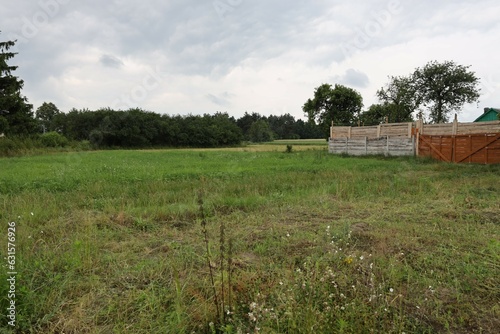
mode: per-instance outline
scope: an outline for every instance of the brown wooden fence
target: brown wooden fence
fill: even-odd
[[[445,124],[424,124],[422,120],[415,122],[382,124],[375,126],[352,127],[348,126],[332,126],[330,130],[329,153],[345,153],[355,155],[373,154],[430,156],[440,160],[452,162],[487,163],[500,163],[500,121],[495,121],[471,123],[458,123],[456,116],[454,122]]]
[[[418,135],[418,156],[430,156],[436,159],[448,162],[462,163],[460,162],[492,164],[500,163],[500,133],[492,133],[490,134],[481,134],[459,135],[450,136],[428,135]]]

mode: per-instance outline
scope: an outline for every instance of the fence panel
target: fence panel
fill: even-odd
[[[478,163],[491,164],[500,163],[500,133],[492,133],[488,134],[475,134],[467,135],[445,136],[419,135],[418,156],[430,156],[436,159],[449,162],[459,162]]]
[[[404,156],[402,155],[410,156],[415,154],[414,145],[414,138],[389,137],[373,138],[364,137],[366,138],[330,138],[329,145],[329,152],[337,154],[343,153],[351,155],[377,155],[379,154],[395,156]]]

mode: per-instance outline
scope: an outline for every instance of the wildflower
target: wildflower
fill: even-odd
[[[250,309],[252,309],[252,310],[256,308],[257,307],[257,303],[256,302],[252,302],[250,305]]]
[[[389,291],[391,293],[394,291],[393,288],[390,288]]]
[[[31,212],[31,216],[35,215],[33,214],[35,213]]]
[[[287,232],[286,236],[289,237],[290,237],[290,234]]]
[[[365,259],[364,258],[364,256],[362,255],[358,258],[361,260]]]
[[[250,320],[255,322],[257,320],[255,316],[251,311],[250,313],[249,311],[248,316]]]
[[[280,280],[279,285],[283,285],[283,282],[281,281]]]
[[[351,264],[353,260],[351,257],[348,257],[343,261],[347,264]]]

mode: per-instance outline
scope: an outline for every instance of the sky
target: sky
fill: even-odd
[[[0,1],[0,41],[18,39],[14,50],[18,55],[8,64],[19,66],[15,74],[25,81],[23,92],[35,109],[45,102],[52,102],[64,113],[73,108],[93,110],[104,107],[116,109],[140,108],[163,114],[179,115],[225,112],[237,118],[248,112],[256,112],[262,115],[282,115],[286,113],[305,120],[302,107],[306,100],[313,97],[314,89],[324,83],[345,85],[358,91],[363,97],[364,109],[377,102],[376,91],[388,83],[388,76],[407,75],[431,61],[450,61],[467,66],[480,78],[481,95],[479,104],[466,104],[457,117],[460,122],[469,122],[481,115],[485,107],[500,107],[500,2],[496,0],[442,0],[382,0],[362,1],[317,0],[305,1],[265,0],[38,0]]]

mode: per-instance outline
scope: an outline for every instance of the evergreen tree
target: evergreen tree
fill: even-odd
[[[8,51],[15,45],[15,41],[0,42],[0,43],[0,124],[2,124],[2,131],[9,135],[28,135],[36,132],[37,126],[35,119],[33,117],[32,105],[28,103],[27,99],[20,94],[25,82],[12,74],[18,67],[8,65],[8,61],[18,54]]]

